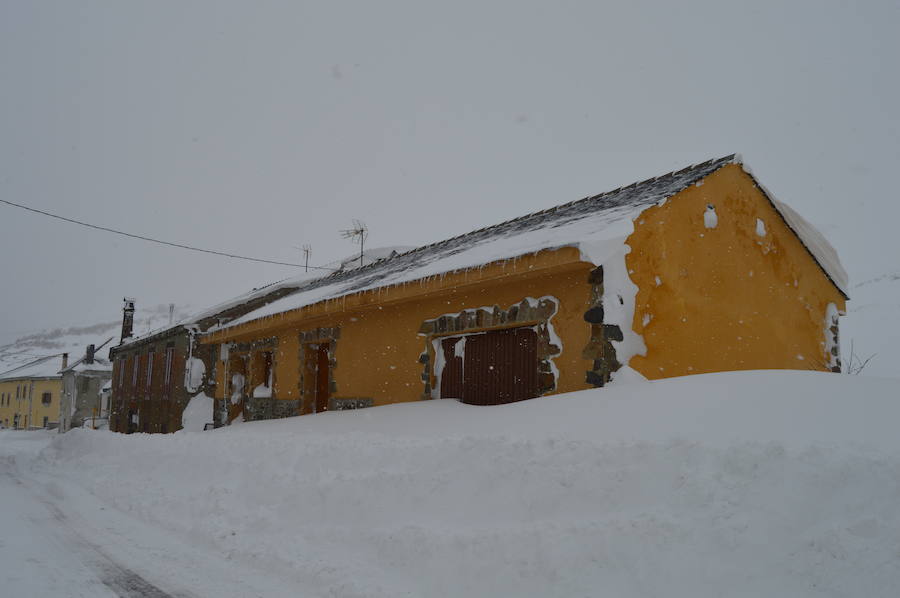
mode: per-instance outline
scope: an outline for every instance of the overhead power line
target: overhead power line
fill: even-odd
[[[226,252],[207,249],[166,241],[145,236],[126,232],[77,220],[16,203],[4,199],[0,199],[2,203],[28,211],[82,226],[111,233],[168,246],[194,251],[249,261],[295,267],[306,267],[314,269],[334,271],[334,268],[313,266],[245,256]]]

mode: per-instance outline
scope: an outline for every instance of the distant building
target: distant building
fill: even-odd
[[[86,421],[93,420],[96,424],[96,420],[103,417],[101,395],[102,388],[111,380],[112,366],[108,360],[96,356],[95,345],[88,345],[84,356],[62,370],[62,392],[59,413],[59,431],[63,433],[73,428],[82,427]],[[104,345],[112,340],[108,339]]]
[[[3,427],[24,430],[46,428],[51,429],[58,426],[62,388],[62,376],[59,371],[67,366],[68,354],[41,357],[21,366],[0,374],[0,423]]]
[[[126,298],[120,344],[109,349],[109,357],[112,367],[109,426],[112,431],[124,433],[171,433],[181,429],[183,411],[194,396],[205,394],[211,397],[214,393],[216,357],[214,348],[199,345],[197,335],[213,326],[229,321],[295,290],[275,285],[256,289],[232,301],[215,306],[161,329],[138,336],[133,335],[134,301]],[[210,410],[209,423],[213,423],[213,414]]]

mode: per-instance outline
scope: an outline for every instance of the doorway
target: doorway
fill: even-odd
[[[496,405],[519,401],[539,396],[538,379],[537,335],[534,329],[529,327],[520,327],[445,338],[440,343],[445,365],[441,374],[440,391],[441,398],[456,398],[467,404],[480,405]]]
[[[320,413],[328,410],[328,405],[331,394],[331,369],[330,346],[329,342],[305,344],[304,353],[305,368],[303,385],[304,397],[307,407],[303,408],[303,413]]]

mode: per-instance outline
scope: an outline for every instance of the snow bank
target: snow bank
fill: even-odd
[[[895,430],[900,413],[896,381],[809,372],[772,371],[705,375],[654,382],[618,382],[606,388],[494,407],[477,407],[444,400],[252,423],[201,434],[127,436],[78,430],[53,438],[37,459],[19,465],[57,480],[89,489],[100,503],[170,531],[249,570],[264,570],[300,595],[371,596],[746,596],[893,595],[900,582],[897,539],[900,535],[900,437]]]
[[[203,431],[206,423],[212,423],[214,407],[214,399],[202,393],[200,393],[191,398],[182,413],[182,429],[188,431]]]

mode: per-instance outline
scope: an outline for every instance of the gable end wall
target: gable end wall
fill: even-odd
[[[625,260],[632,279],[638,287],[633,327],[646,341],[647,355],[633,357],[629,365],[650,379],[728,370],[749,369],[798,369],[827,370],[829,359],[825,352],[825,320],[828,304],[833,302],[842,313],[845,309],[844,297],[828,278],[749,175],[738,165],[728,165],[669,199],[665,204],[647,209],[635,222],[635,230],[627,241],[632,250]],[[708,205],[714,205],[717,222],[715,228],[707,228],[704,217]],[[766,235],[758,235],[757,218],[762,221]]]

